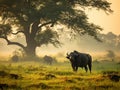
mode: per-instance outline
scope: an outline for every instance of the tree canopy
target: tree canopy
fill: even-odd
[[[28,52],[32,54],[35,52],[35,48],[45,44],[49,44],[50,43],[56,46],[60,44],[58,30],[54,28],[56,25],[63,25],[67,27],[70,31],[71,35],[78,34],[87,34],[93,36],[97,39],[97,33],[103,29],[99,26],[88,22],[88,18],[87,15],[84,10],[87,8],[95,8],[99,10],[99,9],[105,11],[105,13],[111,13],[112,11],[110,7],[111,2],[110,4],[108,1],[104,0],[0,0],[0,38],[2,38],[6,40],[9,46],[10,45],[17,45],[24,49],[26,53]],[[19,42],[15,42],[11,41],[8,37],[11,35],[19,35],[17,34],[22,33],[25,37],[26,42],[26,46],[24,45]],[[15,31],[14,28],[17,28]],[[79,10],[78,8],[79,6]]]

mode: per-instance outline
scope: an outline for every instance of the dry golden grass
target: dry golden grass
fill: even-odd
[[[30,62],[26,61],[28,62],[19,62],[15,63],[9,62],[0,63],[0,90],[40,90],[119,90],[120,86],[120,81],[115,81],[110,78],[111,77],[109,76],[114,74],[120,76],[120,64],[114,63],[116,62],[102,63],[93,63],[93,70],[91,74],[88,72],[87,74],[84,70],[80,69],[79,69],[77,73],[72,71],[70,64],[71,63],[61,63],[53,64],[52,66],[48,65],[38,62]]]

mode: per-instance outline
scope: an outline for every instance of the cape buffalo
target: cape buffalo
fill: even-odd
[[[44,63],[51,65],[52,64],[53,58],[49,56],[46,55],[42,58],[44,59]]]
[[[81,53],[77,51],[74,51],[69,54],[67,52],[67,57],[65,58],[68,58],[70,60],[72,68],[73,68],[73,71],[77,71],[78,70],[78,66],[79,67],[83,68],[84,67],[86,72],[87,72],[89,67],[90,72],[91,74],[92,63],[92,59],[91,55],[85,53]],[[88,67],[87,68],[87,66],[88,66]]]
[[[44,63],[51,65],[54,63],[57,63],[57,60],[54,58],[50,56],[45,55],[43,58],[44,59]]]

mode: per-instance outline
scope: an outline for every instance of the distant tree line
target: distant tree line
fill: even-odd
[[[91,51],[89,50],[95,51],[93,50],[98,51],[103,51],[110,50],[119,52],[120,50],[120,35],[117,35],[112,32],[109,32],[105,34],[101,33],[98,34],[98,38],[102,41],[100,42],[99,42],[94,39],[90,36],[86,35],[85,36],[81,36],[80,39],[78,36],[77,41],[77,42],[80,48],[81,48]]]
[[[99,36],[103,43],[109,46],[110,47],[112,47],[110,48],[116,51],[119,51],[120,49],[120,35],[117,35],[111,32],[106,33],[108,34],[99,34]]]

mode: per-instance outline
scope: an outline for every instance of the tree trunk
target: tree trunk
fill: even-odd
[[[32,57],[36,57],[36,47],[37,47],[35,43],[37,42],[30,40],[29,41],[28,43],[27,41],[27,45],[25,49],[24,48],[26,56],[32,58]]]
[[[32,25],[31,27],[31,24],[28,24],[25,29],[25,34],[27,46],[24,48],[26,49],[24,49],[27,57],[36,57],[36,52],[35,52],[37,45],[36,40],[35,42],[35,37],[38,30],[39,29],[38,26],[40,22],[39,20],[37,21],[35,21]]]
[[[26,56],[31,57],[35,57],[36,55],[35,51],[36,47],[29,47],[28,45],[25,49],[25,52]]]

